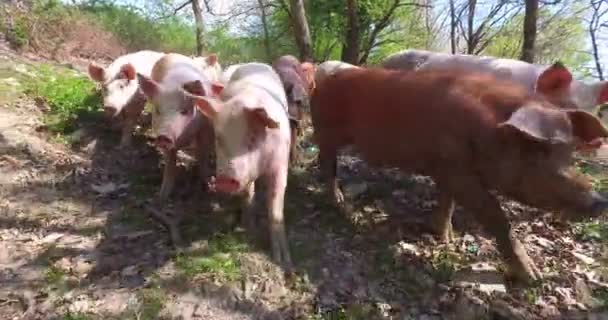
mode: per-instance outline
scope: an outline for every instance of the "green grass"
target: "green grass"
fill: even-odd
[[[141,306],[136,319],[149,320],[158,319],[161,311],[164,307],[164,302],[167,298],[166,293],[162,289],[158,288],[145,288],[140,291],[139,295]]]
[[[45,276],[45,281],[50,285],[55,286],[59,285],[64,282],[66,274],[65,270],[62,269],[54,266],[50,266],[48,270],[46,271]]]
[[[87,320],[91,319],[87,314],[79,312],[74,313],[70,312],[68,312],[61,318],[64,320]]]
[[[208,249],[203,254],[193,253],[187,253],[178,255],[175,259],[176,265],[187,277],[193,277],[200,274],[207,275],[212,275],[230,281],[235,281],[241,278],[242,274],[239,259],[239,255],[248,250],[248,246],[235,234],[224,234],[222,235],[217,235],[211,238],[208,243]]]
[[[63,136],[71,133],[78,129],[83,121],[89,121],[97,119],[101,114],[100,108],[101,102],[101,96],[95,91],[95,84],[83,75],[78,75],[72,72],[47,65],[40,65],[35,71],[37,76],[28,80],[25,84],[25,93],[35,98],[42,98],[47,103],[50,110],[45,116],[44,121],[51,133],[57,134]]]

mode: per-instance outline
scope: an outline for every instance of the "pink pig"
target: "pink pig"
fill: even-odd
[[[153,67],[158,60],[165,54],[163,53],[147,50],[143,50],[119,57],[108,66],[104,68],[92,62],[88,65],[88,72],[91,79],[101,84],[102,90],[104,111],[107,117],[113,120],[118,120],[122,122],[122,133],[120,147],[128,147],[132,141],[132,135],[134,127],[146,104],[146,98],[143,93],[139,90],[138,80],[135,73],[139,73],[149,77]]]
[[[217,161],[216,159],[217,172],[216,179],[212,186],[217,191],[230,194],[245,193],[245,198],[242,222],[251,229],[254,223],[251,210],[256,184],[261,180],[267,188],[267,202],[273,258],[276,262],[289,268],[291,263],[283,217],[284,199],[287,182],[290,142],[290,128],[287,113],[287,101],[281,80],[270,66],[262,63],[247,63],[236,69],[225,89],[221,92],[220,99],[211,97],[193,96],[198,109],[210,119],[215,132]]]
[[[178,150],[190,147],[194,152],[199,163],[199,172],[202,180],[207,180],[210,174],[209,164],[211,163],[213,147],[213,132],[207,118],[200,114],[194,106],[193,100],[186,96],[186,92],[198,95],[218,95],[224,86],[220,84],[209,80],[199,66],[189,57],[179,54],[172,53],[164,56],[156,63],[151,73],[151,79],[138,73],[138,79],[141,89],[153,105],[152,118],[152,128],[156,136],[155,141],[156,147],[163,153],[165,164],[160,194],[160,199],[167,199],[174,187],[177,167],[176,163]]]

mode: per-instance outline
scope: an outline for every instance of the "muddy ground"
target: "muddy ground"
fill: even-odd
[[[459,239],[449,245],[437,243],[426,227],[431,211],[436,205],[436,190],[429,178],[401,174],[394,170],[371,170],[354,156],[341,156],[339,172],[348,199],[355,209],[349,217],[342,214],[326,200],[319,185],[315,146],[302,141],[303,165],[291,169],[285,210],[289,241],[297,273],[295,279],[285,279],[282,270],[270,261],[263,215],[258,234],[251,236],[233,228],[237,209],[236,200],[201,193],[188,156],[184,156],[179,186],[167,205],[156,205],[162,163],[147,139],[145,122],[138,130],[133,150],[117,150],[119,135],[103,120],[87,124],[73,134],[71,147],[47,132],[43,126],[44,106],[18,90],[24,75],[35,62],[6,51],[0,53],[0,319],[403,319],[608,319],[608,312],[603,311],[608,284],[604,282],[604,223],[598,222],[577,227],[552,220],[551,215],[505,200],[504,205],[529,253],[546,277],[542,282],[529,288],[514,287],[503,279],[494,241],[486,236],[468,213],[457,209],[454,224]],[[184,239],[183,250],[176,251],[165,226],[153,217],[159,213],[179,221],[178,228]],[[604,170],[601,160],[586,162],[596,172]]]

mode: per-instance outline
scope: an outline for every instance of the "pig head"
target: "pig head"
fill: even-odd
[[[308,97],[308,89],[309,85],[307,85],[306,76],[298,59],[290,55],[286,55],[279,58],[273,63],[273,67],[279,76],[283,84],[287,98],[288,104],[288,113],[291,121],[301,121],[302,114],[302,110],[307,103]]]
[[[506,195],[524,203],[537,207],[562,213],[565,218],[574,219],[599,215],[608,205],[602,197],[591,189],[590,183],[572,167],[573,160],[572,153],[578,145],[586,144],[600,138],[608,137],[608,131],[596,117],[584,111],[578,110],[560,110],[546,106],[539,102],[530,102],[517,110],[497,125],[494,134],[483,137],[478,137],[479,149],[487,159],[479,164],[479,171],[485,184],[494,186],[498,190]]]

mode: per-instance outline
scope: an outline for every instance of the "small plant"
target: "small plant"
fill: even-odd
[[[45,276],[45,280],[48,284],[52,285],[56,285],[60,283],[64,280],[66,273],[63,269],[53,266],[52,266],[46,271]]]
[[[87,320],[91,319],[87,314],[79,312],[73,313],[68,311],[63,317],[63,320]]]
[[[531,288],[526,288],[523,292],[523,296],[525,300],[528,304],[532,305],[536,303],[541,293],[539,287],[529,287]]]
[[[580,223],[575,226],[574,230],[575,234],[581,238],[581,239],[586,241],[591,240],[604,241],[608,241],[608,224],[601,222],[590,222],[588,223]]]
[[[433,256],[431,262],[433,269],[433,276],[437,281],[442,282],[448,281],[453,278],[454,274],[458,269],[459,256],[452,252],[446,250],[442,250],[437,254]]]
[[[101,97],[94,92],[95,84],[87,78],[83,76],[78,76],[70,72],[61,72],[52,68],[53,67],[43,65],[37,71],[37,76],[26,84],[26,93],[32,96],[43,99],[48,104],[50,109],[45,118],[45,122],[50,132],[63,135],[71,133],[77,129],[79,120],[90,120],[94,119],[100,115]]]
[[[158,319],[161,311],[164,307],[164,302],[167,298],[165,293],[159,288],[144,288],[140,293],[140,297],[141,307],[137,315],[137,319],[145,320],[149,320]]]
[[[238,239],[235,235],[228,234],[226,235],[216,236],[210,240],[208,250],[202,256],[198,256],[190,254],[181,254],[176,257],[176,264],[186,276],[191,277],[200,274],[210,274],[215,275],[230,281],[237,281],[241,276],[240,262],[238,258],[239,254],[247,250],[247,246]]]

